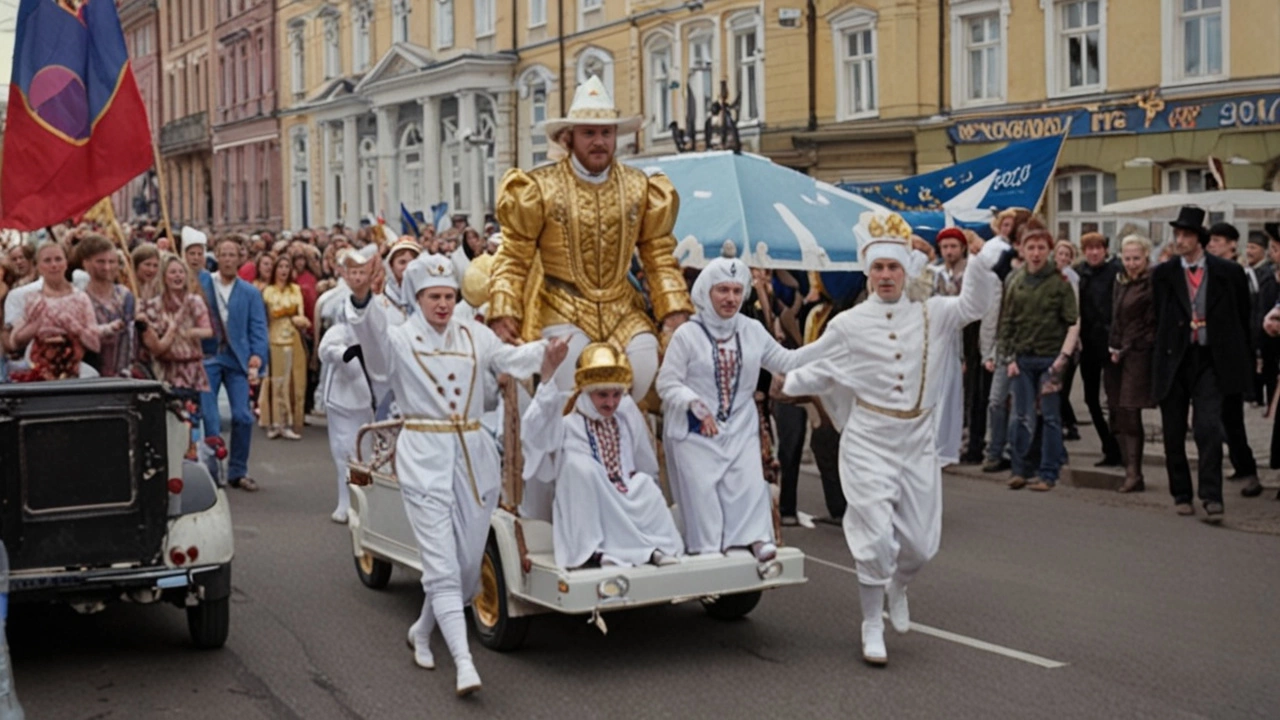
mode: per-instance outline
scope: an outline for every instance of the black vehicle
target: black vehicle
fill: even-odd
[[[0,535],[9,553],[11,602],[63,602],[86,614],[98,611],[114,600],[144,603],[164,601],[186,610],[192,641],[200,648],[220,648],[228,637],[231,562],[234,550],[228,499],[202,465],[183,460],[191,439],[185,403],[159,383],[114,378],[0,385]]]

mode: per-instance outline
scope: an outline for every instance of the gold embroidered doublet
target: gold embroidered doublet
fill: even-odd
[[[648,177],[640,170],[614,162],[606,182],[594,186],[578,178],[567,159],[529,172],[513,169],[504,176],[496,209],[504,240],[494,261],[490,284],[490,318],[511,317],[521,321],[525,339],[539,338],[542,327],[571,323],[585,332],[592,342],[611,342],[621,350],[638,333],[655,331],[653,323],[645,311],[644,300],[626,277],[636,250],[648,282],[655,317],[661,319],[674,312],[692,312],[687,288],[674,256],[675,240],[672,233],[679,202],[673,186],[664,176]]]

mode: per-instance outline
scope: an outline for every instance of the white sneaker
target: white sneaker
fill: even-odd
[[[456,693],[458,697],[465,697],[481,690],[481,681],[477,671],[472,661],[468,660],[457,663],[457,678]]]
[[[338,509],[333,512],[330,519],[335,523],[344,525],[348,524],[348,513],[346,510]]]
[[[435,670],[434,658],[429,646],[429,637],[419,641],[417,637],[417,632],[419,625],[417,620],[409,630],[407,638],[407,643],[414,653],[414,658],[415,664],[422,668],[429,670]]]
[[[904,634],[910,630],[910,619],[908,602],[906,594],[906,586],[892,580],[887,587],[886,594],[890,624],[897,633]]]
[[[281,429],[274,427],[269,427],[266,434],[267,439],[278,439],[281,435]]]
[[[874,623],[863,621],[862,629],[863,658],[866,663],[876,666],[887,666],[887,653],[883,634],[884,628],[882,623]]]
[[[666,554],[660,550],[656,550],[652,553],[650,562],[654,565],[659,567],[679,564],[680,561],[678,557]]]
[[[777,547],[775,543],[771,542],[757,542],[752,545],[752,551],[757,561],[762,562],[767,562],[776,558],[777,554]]]
[[[301,436],[291,428],[284,428],[280,433],[283,438],[290,440],[302,440]]]

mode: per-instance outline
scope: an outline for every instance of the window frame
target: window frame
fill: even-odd
[[[833,16],[830,20],[834,53],[836,88],[836,120],[841,121],[876,118],[880,115],[879,96],[881,85],[878,75],[881,65],[879,58],[878,16],[875,12],[861,8],[852,8]],[[873,48],[870,58],[873,68],[871,107],[860,111],[855,110],[850,96],[848,68],[850,61],[846,53],[848,35],[870,31]]]
[[[1063,224],[1067,225],[1067,239],[1077,243],[1082,234],[1095,228],[1085,229],[1086,224],[1096,226],[1096,231],[1101,232],[1109,238],[1114,245],[1118,240],[1114,235],[1125,223],[1125,219],[1100,213],[1102,207],[1116,200],[1117,188],[1117,178],[1115,174],[1089,168],[1079,169],[1056,173],[1052,180],[1051,193],[1053,208],[1053,221],[1051,227],[1055,238],[1060,238]],[[1082,209],[1084,193],[1082,179],[1086,177],[1092,177],[1095,182],[1095,210],[1087,211]],[[1073,205],[1069,210],[1062,209],[1060,201],[1062,181],[1067,182]]]
[[[766,110],[764,72],[765,68],[764,27],[762,13],[754,8],[730,15],[726,21],[726,35],[730,44],[729,48],[731,69],[734,82],[731,86],[731,96],[744,98],[739,110],[738,127],[743,128],[764,124]],[[740,89],[746,84],[741,81],[749,66],[755,70],[752,84],[756,100],[756,114],[753,116],[746,113],[750,96],[745,96]],[[751,56],[749,64],[742,62],[738,52],[738,42],[740,37],[745,37],[753,34],[755,42],[755,53]],[[719,92],[713,91],[713,101]],[[738,95],[732,95],[736,91]]]
[[[304,36],[304,29],[300,24],[289,27],[291,91],[296,97],[306,93],[306,70]]]
[[[666,31],[658,31],[651,34],[644,43],[644,77],[647,90],[645,94],[645,110],[650,139],[671,138],[670,123],[676,119],[676,104],[673,99],[671,84],[677,77],[677,70],[674,37]],[[659,78],[655,70],[657,57],[661,52],[666,54],[666,73],[661,88],[658,83]],[[661,98],[665,96],[666,110],[665,121],[658,117],[657,109]]]
[[[476,40],[492,37],[496,34],[496,17],[497,9],[496,0],[473,0],[473,23],[475,27],[475,36]],[[487,8],[487,18],[482,18],[481,7]],[[487,27],[482,25],[482,20],[487,20]]]
[[[604,66],[604,71],[601,79],[611,99],[616,97],[614,84],[615,78],[615,62],[612,54],[602,48],[592,45],[584,48],[579,54],[575,62],[575,77],[578,84],[584,83],[589,77],[586,73],[586,66],[590,59],[600,60]]]
[[[998,105],[1007,102],[1008,86],[1008,21],[1010,10],[1009,0],[954,0],[951,9],[951,103],[953,108],[966,108]],[[968,29],[970,22],[978,17],[996,14],[998,23],[999,37],[996,54],[999,66],[995,97],[971,99]]]
[[[527,29],[533,29],[547,26],[547,0],[528,0],[528,16]],[[535,8],[541,11],[535,13]]]
[[[392,4],[392,35],[393,43],[407,43],[410,39],[412,6],[410,0],[394,0]]]
[[[323,59],[324,71],[324,76],[326,80],[342,76],[342,60],[340,44],[340,37],[341,29],[340,16],[336,12],[323,16],[322,34],[324,45],[324,55]]]
[[[1103,93],[1108,86],[1107,19],[1109,7],[1108,0],[1047,0],[1044,14],[1045,24],[1045,46],[1047,55],[1045,65],[1047,95],[1051,98],[1060,98]],[[1085,10],[1087,18],[1087,2],[1098,2],[1098,83],[1069,88],[1065,79],[1070,71],[1068,64],[1064,62],[1066,50],[1066,43],[1062,19],[1066,6],[1075,2],[1086,3]],[[1079,28],[1077,32],[1089,32]]]
[[[1161,0],[1162,38],[1162,85],[1169,86],[1202,84],[1224,80],[1230,78],[1231,34],[1231,0],[1220,0],[1218,11],[1220,18],[1220,41],[1222,52],[1220,72],[1214,74],[1186,75],[1184,62],[1185,54],[1182,25],[1185,12],[1182,8],[1182,0]],[[1204,13],[1201,17],[1213,13]]]
[[[690,89],[694,89],[694,46],[705,45],[707,49],[707,60],[710,66],[700,71],[707,84],[704,93],[695,92],[695,119],[700,133],[708,116],[710,104],[717,99],[719,90],[717,81],[720,58],[718,50],[718,35],[714,24],[698,24],[689,29],[682,45],[684,55],[677,59],[677,69],[684,71],[683,76],[678,78],[683,86],[687,85]],[[687,116],[688,110],[687,104],[689,93],[684,92],[679,103]]]
[[[456,14],[453,0],[435,0],[435,40],[437,49],[448,49],[453,47],[456,41]]]
[[[370,69],[373,64],[373,8],[370,3],[356,0],[351,7],[352,51],[352,67],[353,73],[361,73]]]

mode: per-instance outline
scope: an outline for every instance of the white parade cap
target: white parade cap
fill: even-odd
[[[426,289],[436,287],[446,287],[458,290],[459,286],[454,267],[450,259],[442,255],[430,254],[421,254],[405,268],[402,284],[408,292],[408,297],[416,298],[419,292]]]
[[[189,226],[183,226],[181,233],[181,239],[182,251],[185,253],[188,248],[197,245],[208,246],[208,239],[205,233]]]

